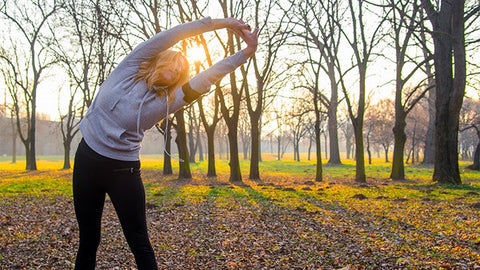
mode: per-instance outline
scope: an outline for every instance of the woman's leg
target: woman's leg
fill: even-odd
[[[96,253],[100,240],[100,232],[101,220],[105,197],[105,192],[98,183],[98,172],[93,165],[96,162],[90,158],[88,153],[89,149],[85,147],[84,142],[79,145],[75,158],[73,176],[73,192],[75,211],[79,227],[80,237],[80,243],[75,263],[75,269],[95,269]]]
[[[140,163],[137,162],[128,164],[126,163],[122,164],[122,167],[114,170],[112,179],[108,186],[107,192],[115,208],[123,229],[124,234],[133,253],[139,270],[146,269],[157,269],[157,265],[152,247],[149,240],[147,229],[145,207],[145,193],[144,188],[140,174]]]

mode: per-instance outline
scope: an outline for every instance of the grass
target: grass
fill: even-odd
[[[5,156],[0,158],[0,193],[7,194],[20,194],[24,193],[41,194],[52,192],[71,194],[71,170],[62,170],[63,157],[39,157],[37,163],[38,171],[25,171],[25,160],[20,156],[15,164],[11,164]],[[275,184],[289,186],[298,186],[308,181],[314,181],[315,169],[315,161],[309,161],[305,159],[299,162],[286,158],[279,161],[274,159],[274,155],[264,155],[264,160],[260,164],[261,179]],[[355,162],[351,160],[342,160],[342,165],[323,164],[324,183],[352,183],[355,175]],[[434,184],[431,180],[433,168],[419,165],[410,165],[406,164],[405,171],[407,179],[413,180],[413,186],[425,185],[421,188],[426,189]],[[374,159],[372,165],[366,164],[367,183],[388,182],[392,163],[386,163],[381,159]],[[469,162],[460,162],[461,176],[464,184],[459,186],[443,186],[439,189],[456,190],[478,190],[478,179],[480,179],[480,172],[465,169]],[[142,161],[142,168],[143,172],[161,171],[163,167],[162,156],[143,156]],[[154,185],[150,179],[145,179],[147,190],[151,188],[151,193],[162,193],[164,198],[174,197],[180,194],[188,194],[189,192],[178,193],[178,190],[174,192],[171,187],[164,190],[158,186],[158,180]],[[228,160],[222,160],[216,159],[217,181],[228,182],[229,167]],[[190,164],[194,180],[206,179],[207,161]],[[241,159],[240,164],[244,181],[248,181],[248,175],[249,161]],[[161,178],[173,181],[177,179],[175,175]],[[178,162],[172,162],[174,172],[178,171]],[[191,192],[203,194],[207,191],[197,189]],[[193,201],[199,198],[192,198]]]
[[[426,260],[438,260],[438,265],[449,256],[455,260],[463,258],[480,263],[480,255],[477,249],[480,239],[479,209],[471,206],[480,202],[480,172],[466,169],[468,162],[460,162],[463,185],[439,185],[430,181],[434,168],[416,165],[406,165],[407,181],[395,182],[388,179],[391,164],[376,158],[371,165],[366,164],[367,185],[360,185],[354,182],[355,164],[352,160],[344,160],[342,165],[323,165],[324,182],[314,182],[315,161],[302,160],[298,162],[287,159],[280,161],[266,155],[260,165],[262,181],[248,181],[248,160],[241,160],[241,165],[244,185],[228,183],[228,160],[217,160],[217,178],[206,178],[207,161],[191,164],[193,179],[180,181],[174,176],[161,176],[162,164],[160,156],[144,156],[142,160],[142,172],[148,203],[161,211],[196,206],[214,205],[215,209],[222,209],[233,215],[240,209],[259,209],[253,216],[274,210],[301,213],[303,221],[313,220],[325,226],[332,226],[356,237],[355,241],[395,257],[400,254],[396,262],[400,265],[405,262],[422,265]],[[40,159],[37,163],[39,171],[24,171],[25,161],[20,159],[16,164],[10,164],[8,160],[0,161],[0,196],[19,197],[25,195],[52,198],[58,195],[72,196],[71,170],[62,170],[62,157]],[[306,231],[298,234],[298,239],[303,239],[316,231]],[[173,161],[174,172],[178,171],[178,163]],[[402,245],[393,244],[398,240]]]

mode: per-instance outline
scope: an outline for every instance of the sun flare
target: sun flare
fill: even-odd
[[[190,48],[189,48],[187,52],[187,57],[190,63],[194,63],[201,62],[205,59],[205,53],[203,48],[199,46],[194,46]]]

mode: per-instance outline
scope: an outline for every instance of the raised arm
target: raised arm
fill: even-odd
[[[258,40],[258,28],[252,32],[248,30],[242,30],[241,36],[247,44],[247,47],[233,55],[226,58],[218,62],[206,70],[193,77],[187,84],[176,90],[175,96],[177,97],[172,107],[172,113],[186,104],[190,103],[209,90],[211,86],[226,75],[232,72],[241,65],[245,63],[247,59],[253,56],[257,48]]]
[[[154,36],[138,45],[125,59],[129,65],[138,65],[142,62],[147,60],[161,52],[171,47],[181,40],[210,31],[225,28],[229,29],[237,33],[241,33],[245,30],[249,29],[249,26],[242,21],[233,18],[213,19],[209,17],[198,20],[182,24],[158,33]]]

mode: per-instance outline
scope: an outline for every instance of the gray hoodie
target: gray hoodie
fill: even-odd
[[[169,48],[180,40],[212,30],[212,20],[208,17],[203,19],[179,25],[168,30],[159,33],[150,39],[140,44],[128,55],[124,59],[102,84],[94,101],[89,108],[87,113],[80,123],[80,129],[87,144],[98,153],[109,158],[125,161],[135,161],[139,160],[140,145],[144,136],[144,131],[151,128],[167,115],[167,108],[169,113],[173,113],[210,89],[211,85],[246,62],[246,58],[242,51],[224,59],[194,77],[185,85],[175,90],[175,101],[167,106],[167,99],[158,95],[154,92],[147,88],[145,81],[141,80],[137,81],[136,77],[140,63]]]

